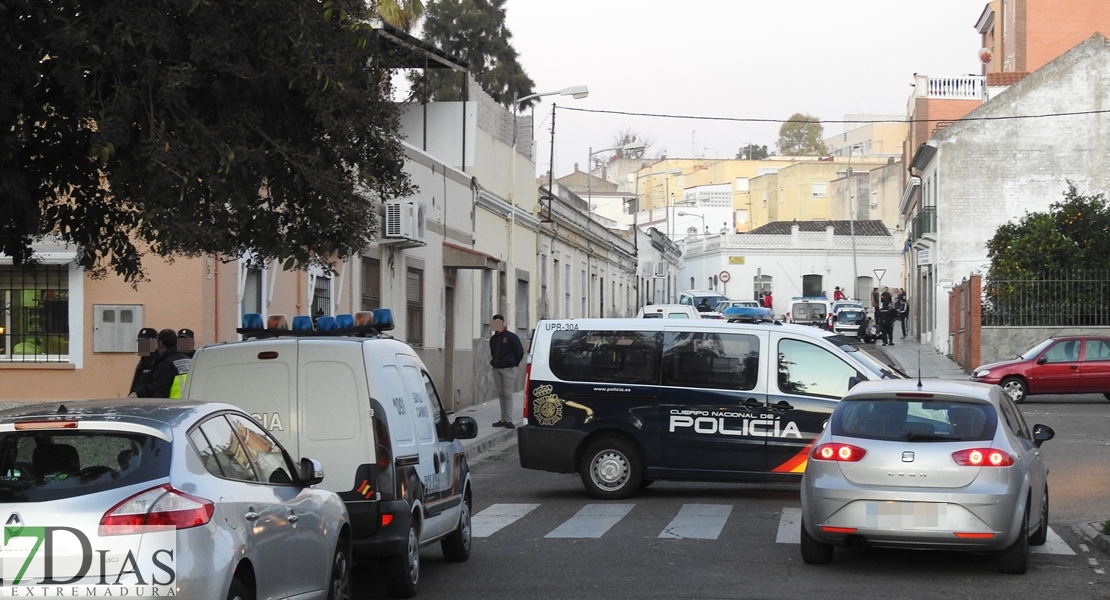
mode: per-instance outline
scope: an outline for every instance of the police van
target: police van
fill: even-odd
[[[598,499],[621,499],[656,480],[723,481],[799,481],[812,443],[822,431],[835,405],[856,381],[901,377],[841,337],[812,327],[774,323],[732,323],[719,321],[646,319],[540,320],[533,334],[525,387],[526,426],[517,429],[520,466],[561,473],[578,473],[586,489]]]
[[[265,328],[260,314],[244,315],[243,341],[205,346],[196,352],[183,394],[184,398],[225,401],[249,413],[297,457],[307,452],[322,462],[325,475],[320,487],[337,493],[346,503],[352,527],[352,547],[356,555],[382,559],[387,590],[394,597],[413,597],[420,577],[420,547],[440,541],[446,561],[466,561],[471,549],[471,479],[461,439],[476,437],[477,423],[467,416],[450,421],[424,363],[410,346],[385,334],[393,328],[392,314],[387,308],[369,312],[317,318],[315,323],[307,316],[296,316],[290,329],[283,315],[271,315]]]

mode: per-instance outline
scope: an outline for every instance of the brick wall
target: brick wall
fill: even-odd
[[[967,372],[981,364],[981,275],[973,275],[953,288],[949,294],[949,335],[951,342],[951,358]]]

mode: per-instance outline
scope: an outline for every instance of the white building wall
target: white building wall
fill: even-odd
[[[937,236],[934,267],[935,327],[925,334],[930,343],[941,352],[948,353],[947,293],[951,286],[975,272],[985,272],[989,265],[985,244],[1001,225],[1018,219],[1027,212],[1045,212],[1061,198],[1071,180],[1082,194],[1110,192],[1110,120],[1098,113],[1053,117],[965,121],[954,124],[931,141],[939,150],[922,175],[923,187],[935,185],[937,206]],[[1080,112],[1100,109],[1110,94],[1110,41],[1093,37],[1019,82],[968,115],[976,118]]]

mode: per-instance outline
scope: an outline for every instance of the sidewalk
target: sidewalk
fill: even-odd
[[[919,371],[922,378],[932,378],[966,380],[970,380],[970,375],[964,372],[960,366],[946,356],[938,352],[931,347],[923,345],[912,339],[901,340],[896,339],[893,345],[885,346],[880,343],[861,346],[868,352],[879,357],[885,363],[894,365],[911,377],[917,378]]]
[[[474,462],[493,449],[511,441],[515,443],[516,437],[516,430],[492,426],[493,423],[500,420],[500,403],[496,398],[480,404],[466,407],[455,412],[452,418],[463,416],[471,417],[475,419],[478,425],[478,435],[473,439],[463,440],[463,445],[466,452],[468,461]],[[514,406],[511,414],[514,415],[514,423],[519,427],[523,422],[523,391],[519,391],[514,394]]]

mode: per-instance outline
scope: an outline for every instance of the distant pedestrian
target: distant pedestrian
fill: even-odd
[[[884,302],[878,311],[876,316],[876,320],[883,342],[883,346],[893,345],[892,337],[894,322],[896,318],[896,314],[892,306],[889,302]]]
[[[174,399],[181,398],[181,394],[185,385],[191,365],[191,361],[195,353],[194,344],[194,334],[192,330],[184,327],[177,332],[177,347],[178,351],[189,359],[188,364],[183,365],[179,365],[179,372],[175,377],[171,389],[169,397]]]
[[[501,419],[492,425],[496,427],[514,428],[512,412],[513,406],[513,390],[516,380],[516,368],[524,357],[524,352],[522,344],[518,336],[507,329],[504,316],[498,314],[493,316],[490,324],[491,336],[489,341],[491,356],[490,365],[491,365],[500,403]]]
[[[898,288],[897,292],[895,296],[895,302],[900,301],[907,302],[907,296],[904,288]]]
[[[896,320],[900,322],[902,335],[900,339],[905,340],[907,336],[908,305],[903,294],[899,294],[898,299],[893,305],[896,315]]]
[[[871,296],[871,305],[873,312],[877,312],[880,307],[880,298],[879,289],[876,287],[874,287]]]
[[[134,372],[129,392],[135,392],[139,383],[149,372],[154,361],[157,357],[156,350],[156,339],[158,334],[157,330],[150,328],[142,328],[137,336],[137,352],[140,358]]]
[[[846,295],[838,286],[834,288],[833,300],[836,301],[848,299]]]
[[[157,336],[157,354],[151,365],[150,371],[140,378],[138,384],[128,397],[161,398],[169,398],[176,376],[181,373],[187,373],[190,359],[177,351],[177,333],[171,329],[162,329]]]
[[[773,310],[773,301],[772,292],[766,292],[763,297],[763,307]]]
[[[892,304],[893,300],[892,296],[888,288],[884,287],[880,296],[880,307],[885,304]]]

